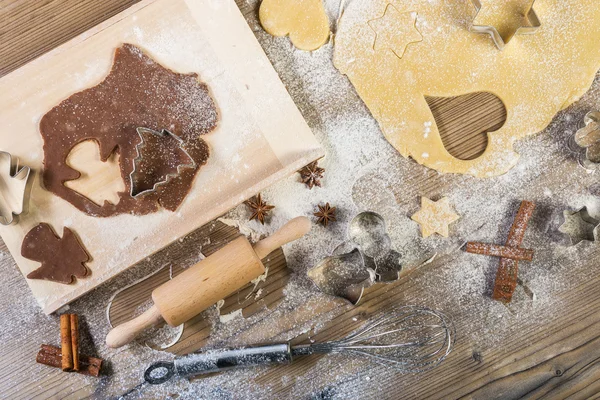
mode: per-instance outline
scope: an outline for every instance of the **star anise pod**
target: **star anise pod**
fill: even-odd
[[[311,190],[315,186],[321,187],[321,183],[320,180],[323,176],[325,169],[318,166],[318,161],[314,161],[314,162],[306,166],[297,172],[300,172],[302,182],[305,183]]]
[[[322,224],[323,226],[327,227],[328,223],[336,220],[336,207],[331,207],[329,203],[324,204],[326,205],[318,205],[319,211],[314,213],[314,216],[318,218],[317,222]]]
[[[264,225],[264,220],[265,218],[275,206],[269,205],[263,201],[260,193],[244,203],[250,208],[253,213],[249,220],[257,219],[260,223]]]

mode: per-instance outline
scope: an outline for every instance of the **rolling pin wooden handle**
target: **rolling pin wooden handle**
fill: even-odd
[[[147,328],[162,322],[164,321],[157,307],[154,305],[142,314],[132,320],[118,326],[110,331],[106,338],[106,343],[109,348],[119,348],[131,342],[143,331]]]
[[[272,252],[283,245],[296,240],[300,238],[309,232],[311,228],[311,223],[309,219],[305,217],[296,217],[288,222],[275,233],[272,235],[258,242],[254,246],[254,250],[260,259],[264,258]]]

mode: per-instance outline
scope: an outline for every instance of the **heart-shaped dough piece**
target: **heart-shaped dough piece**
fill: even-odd
[[[260,7],[259,16],[261,24],[265,30],[271,35],[279,37],[289,35],[292,44],[299,49],[310,51],[318,49],[328,41],[330,32],[329,21],[323,5],[322,0],[263,0]]]

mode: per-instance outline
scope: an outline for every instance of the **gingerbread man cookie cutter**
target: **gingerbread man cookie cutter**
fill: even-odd
[[[366,211],[359,214],[353,218],[348,228],[348,240],[336,248],[333,255],[324,259],[308,271],[308,276],[322,292],[330,295],[344,298],[355,305],[361,300],[365,289],[376,283],[385,282],[391,282],[399,279],[402,266],[400,262],[401,254],[393,249],[391,239],[387,232],[386,220],[378,213]]]
[[[137,155],[133,161],[133,169],[129,176],[130,182],[130,193],[131,197],[136,198],[155,192],[162,186],[166,185],[171,180],[179,176],[183,170],[196,168],[197,165],[189,153],[183,148],[184,141],[178,136],[166,129],[159,131],[143,127],[138,127],[136,130],[141,141],[136,146]],[[191,162],[187,163],[184,163],[177,165],[177,172],[175,173],[168,174],[161,180],[155,183],[152,188],[137,192],[135,186],[135,177],[139,174],[138,164],[145,158],[140,150],[146,145],[146,141],[144,138],[144,134],[148,134],[155,135],[159,137],[173,137],[179,144],[179,148]]]
[[[524,34],[534,34],[541,26],[541,22],[534,9],[535,0],[534,0],[525,16],[525,20],[528,25],[519,27],[514,33],[506,38],[504,39],[496,27],[487,25],[479,25],[471,24],[470,29],[471,32],[481,34],[486,34],[490,35],[493,41],[499,50],[503,50],[505,47],[515,35]],[[474,22],[480,14],[482,9],[482,3],[478,0],[471,0],[472,4],[476,8],[477,12],[473,20]]]
[[[0,224],[6,226],[15,223],[20,215],[27,213],[28,209],[28,201],[31,189],[31,180],[29,179],[31,174],[31,168],[26,166],[20,166],[18,158],[15,161],[10,153],[4,151],[0,151]]]

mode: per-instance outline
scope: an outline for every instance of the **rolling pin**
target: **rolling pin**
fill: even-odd
[[[265,273],[265,268],[261,260],[273,251],[285,244],[300,238],[310,231],[311,224],[307,217],[298,217],[291,220],[273,235],[262,240],[252,246],[245,236],[238,237],[213,254],[183,272],[174,278],[155,289],[152,293],[153,306],[138,317],[111,330],[105,339],[108,347],[117,348],[128,344],[145,329],[163,322],[175,327],[189,320],[214,304],[237,291],[254,279]]]

